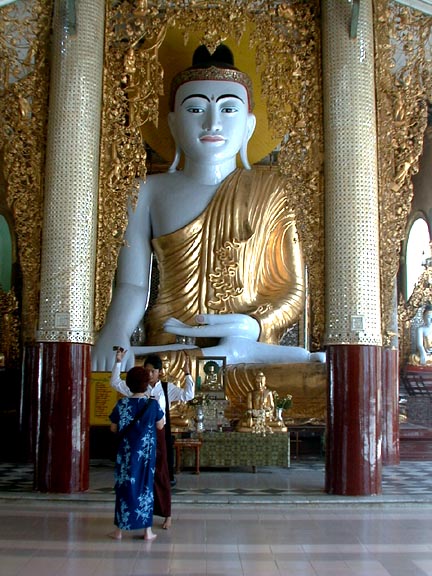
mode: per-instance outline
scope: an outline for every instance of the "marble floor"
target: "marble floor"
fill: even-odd
[[[282,575],[307,576],[432,576],[432,462],[403,462],[398,466],[384,467],[382,494],[368,497],[347,497],[331,496],[324,493],[324,463],[318,459],[294,462],[290,469],[262,468],[255,474],[246,469],[202,471],[199,477],[186,470],[177,476],[177,484],[173,492],[173,526],[168,530],[161,530],[161,518],[155,518],[154,528],[158,539],[147,544],[134,533],[127,534],[121,542],[109,539],[113,515],[112,462],[92,461],[89,492],[69,495],[46,495],[33,492],[31,488],[31,468],[26,464],[0,463],[0,576],[160,576],[164,575],[265,576]]]

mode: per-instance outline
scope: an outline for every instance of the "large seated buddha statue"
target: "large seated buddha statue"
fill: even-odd
[[[151,175],[141,184],[136,210],[130,210],[124,245],[119,256],[116,285],[106,319],[92,354],[93,370],[111,370],[113,344],[129,350],[122,368],[128,370],[135,362],[134,356],[163,351],[171,355],[171,371],[182,364],[181,351],[206,357],[225,356],[228,368],[240,364],[280,364],[324,362],[324,353],[312,353],[301,347],[279,345],[280,338],[303,312],[305,293],[304,264],[293,211],[289,205],[283,178],[277,171],[266,168],[251,169],[247,157],[247,144],[255,128],[252,86],[248,76],[234,67],[232,54],[226,46],[220,46],[211,56],[205,46],[196,49],[191,67],[175,76],[172,84],[169,126],[177,148],[174,161],[167,173]],[[146,315],[144,347],[130,347],[130,337],[146,311],[153,255],[157,261],[160,279],[156,301]],[[177,337],[195,337],[195,346],[176,343]],[[237,154],[245,167],[236,168]],[[182,155],[184,159],[183,170],[177,169]],[[255,385],[253,374],[249,385]]]
[[[432,304],[427,304],[424,309],[423,314],[423,325],[419,326],[416,331],[416,353],[410,355],[408,363],[411,365],[427,367],[432,370]]]

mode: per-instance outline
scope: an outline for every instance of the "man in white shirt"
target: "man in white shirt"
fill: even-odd
[[[152,354],[147,357],[144,362],[144,367],[150,371],[150,377],[147,392],[148,396],[153,397],[158,400],[160,406],[165,414],[165,434],[167,450],[168,468],[171,485],[175,485],[174,471],[173,444],[171,434],[169,411],[172,402],[176,401],[185,402],[193,399],[195,395],[195,383],[190,373],[190,360],[187,354],[183,368],[185,375],[185,384],[183,389],[170,382],[161,382],[159,375],[162,368],[162,363],[161,359],[158,355]],[[116,352],[116,360],[112,371],[110,383],[112,387],[120,393],[126,396],[131,396],[131,392],[126,383],[120,376],[121,368],[121,363],[127,351],[122,348],[118,348]]]
[[[157,399],[162,409],[166,412],[166,400],[163,392],[162,383],[158,377],[162,368],[162,361],[158,355],[150,355],[145,360],[144,367],[149,369],[151,373],[147,394]],[[183,369],[185,376],[185,385],[181,388],[171,382],[167,382],[169,406],[174,401],[186,402],[193,399],[195,395],[195,383],[190,373],[190,360],[187,355]],[[121,348],[116,351],[116,360],[112,371],[110,383],[112,387],[120,393],[128,397],[132,395],[124,380],[120,378],[121,366],[121,362],[127,351]]]

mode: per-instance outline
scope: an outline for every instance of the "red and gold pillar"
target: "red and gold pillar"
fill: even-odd
[[[322,5],[324,115],[325,173],[326,283],[326,341],[328,352],[329,399],[326,453],[326,491],[333,494],[348,495],[370,495],[381,493],[381,336],[377,148],[374,70],[374,46],[372,0],[348,3],[337,0],[323,0]]]
[[[87,490],[89,481],[89,386],[91,370],[90,352],[93,336],[93,313],[99,159],[99,149],[103,64],[105,4],[103,0],[82,0],[75,2],[56,0],[54,10],[45,188],[39,323],[37,339],[40,344],[37,385],[34,392],[37,415],[34,419],[35,435],[35,485],[40,491],[68,493]]]
[[[382,455],[383,465],[396,465],[400,463],[399,409],[399,353],[398,320],[397,314],[398,304],[396,281],[395,280],[393,292],[393,305],[388,324],[389,343],[382,350]]]

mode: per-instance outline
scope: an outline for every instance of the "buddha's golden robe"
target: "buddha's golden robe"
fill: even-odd
[[[176,336],[164,333],[163,322],[172,316],[188,324],[195,324],[195,315],[200,314],[240,313],[252,316],[259,321],[261,328],[260,341],[277,344],[286,329],[296,321],[303,308],[304,296],[304,266],[295,221],[280,175],[267,169],[249,171],[238,169],[225,179],[207,208],[200,216],[180,230],[153,240],[153,246],[159,269],[159,290],[155,304],[148,313],[146,325],[146,344],[151,345],[173,343]]]

